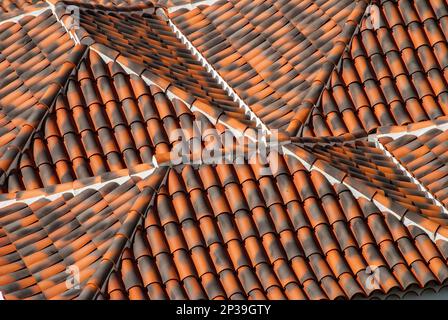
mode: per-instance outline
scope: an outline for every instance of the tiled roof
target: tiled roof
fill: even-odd
[[[119,256],[122,249],[132,234],[154,193],[164,176],[164,170],[160,170],[149,178],[142,180],[128,179],[123,183],[110,182],[98,189],[88,188],[76,195],[67,193],[53,200],[42,198],[30,204],[21,201],[5,206],[0,201],[0,250],[1,254],[0,263],[0,290],[6,299],[64,299],[77,297],[84,288],[88,288],[98,281],[98,277],[107,277],[111,269],[111,265]],[[81,287],[66,288],[67,268],[75,264],[79,270]]]
[[[409,171],[417,179],[438,199],[445,205],[447,204],[447,188],[448,184],[447,179],[448,174],[447,167],[447,152],[448,150],[446,137],[448,132],[437,129],[433,129],[419,136],[410,135],[406,135],[396,140],[389,138],[383,138],[382,142],[385,146]]]
[[[0,58],[1,77],[0,102],[0,120],[1,124],[0,135],[0,181],[4,181],[5,175],[18,154],[22,151],[33,132],[37,129],[51,106],[57,94],[65,83],[68,76],[76,66],[77,60],[84,50],[83,46],[76,46],[53,15],[50,9],[36,17],[26,16],[16,23],[8,22],[0,24],[1,53]]]
[[[20,156],[18,168],[10,173],[5,188],[10,192],[35,189],[64,183],[126,169],[130,169],[145,163],[152,164],[155,153],[168,153],[181,137],[173,134],[180,129],[186,138],[194,138],[196,121],[204,125],[203,130],[213,126],[205,116],[197,112],[192,112],[184,103],[177,99],[171,102],[163,91],[154,85],[148,86],[140,77],[128,75],[117,62],[105,63],[94,51],[90,51],[88,56],[80,64],[77,71],[70,77],[64,92],[57,97],[53,110],[46,118],[42,126],[42,130],[34,135],[30,146]]]
[[[407,228],[390,215],[383,213],[371,201],[355,198],[349,189],[340,184],[332,186],[323,175],[315,171],[310,173],[294,157],[281,158],[275,172],[260,174],[259,165],[233,165],[204,166],[196,170],[189,166],[182,168],[178,174],[175,169],[170,171],[166,186],[160,189],[142,227],[137,232],[131,247],[123,253],[120,267],[114,270],[103,293],[103,298],[118,299],[246,299],[299,299],[346,298],[385,293],[401,296],[410,288],[420,288],[432,283],[442,283],[448,278],[448,269],[445,262],[447,248],[444,243],[436,244],[424,233],[413,227]],[[369,274],[366,268],[370,265],[376,265],[380,271],[379,288],[369,288],[364,280]]]
[[[303,129],[304,135],[319,136],[330,136],[348,133],[372,133],[380,126],[403,125],[437,118],[448,115],[448,90],[446,70],[448,66],[447,56],[448,48],[446,38],[448,34],[447,20],[448,16],[448,4],[444,1],[381,1],[379,27],[376,31],[364,20],[359,33],[354,38],[349,52],[344,53],[341,68],[332,74],[328,89],[324,90],[321,101],[313,111],[307,126]]]
[[[189,11],[185,9],[174,12],[171,17],[174,23],[238,94],[265,123],[277,128],[285,128],[303,103],[311,99],[314,91],[319,91],[326,77],[327,70],[334,68],[344,47],[348,43],[365,6],[365,2],[343,1],[245,1],[219,1],[210,6],[206,6]]]
[[[218,1],[51,0],[47,1],[0,1],[0,244],[0,295],[7,299],[338,299],[419,297],[448,291],[448,231],[446,141],[448,127],[446,61],[448,3],[440,0],[359,1],[311,0]],[[380,14],[379,25],[372,26],[366,11]],[[215,147],[209,155],[201,153],[209,147]],[[263,160],[263,146],[270,148]]]

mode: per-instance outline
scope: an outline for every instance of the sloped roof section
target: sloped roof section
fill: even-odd
[[[385,146],[413,175],[417,179],[438,199],[446,206],[448,202],[448,196],[447,191],[448,183],[447,179],[448,174],[447,161],[447,142],[448,132],[435,128],[420,136],[410,135],[406,135],[398,139],[394,140],[390,138],[384,138],[380,140]]]
[[[165,187],[160,189],[141,229],[137,231],[131,247],[126,249],[100,298],[105,299],[324,299],[378,297],[396,298],[411,294],[420,295],[424,287],[434,285],[439,289],[448,277],[448,269],[444,261],[447,253],[445,243],[435,244],[426,233],[413,226],[406,228],[398,219],[378,209],[373,202],[363,198],[356,199],[348,188],[341,184],[333,185],[318,171],[309,172],[294,157],[271,154],[271,168],[261,163],[234,165],[202,166],[197,170],[190,166],[171,170]],[[379,273],[377,286],[369,285],[373,267]]]
[[[50,9],[37,16],[25,16],[16,23],[10,22],[0,24],[0,63],[1,67],[0,94],[0,121],[1,125],[0,134],[0,181],[4,181],[6,174],[17,157],[23,149],[34,131],[38,128],[51,106],[58,93],[65,84],[66,80],[77,64],[84,51],[85,47],[74,43],[53,15]]]
[[[122,249],[149,205],[154,192],[164,177],[164,170],[156,170],[152,176],[144,180],[129,179],[124,184],[106,183],[100,189],[88,188],[74,196],[67,193],[54,200],[43,198],[31,204],[20,202],[0,208],[0,272],[2,276],[0,282],[0,290],[6,299],[71,299],[90,290],[95,283],[101,287],[101,280],[108,276],[110,265],[120,254]],[[67,285],[67,269],[74,270],[76,279],[72,287]]]
[[[47,4],[42,0],[2,0],[0,3],[0,19],[3,20],[10,19],[20,15],[47,7]]]
[[[341,69],[333,72],[329,89],[325,89],[320,103],[313,112],[309,122],[303,131],[304,136],[330,136],[348,133],[361,134],[371,133],[381,126],[402,125],[436,119],[448,115],[448,91],[446,69],[448,65],[447,57],[448,47],[447,41],[448,31],[447,25],[448,13],[448,4],[444,1],[421,0],[417,1],[406,1],[381,1],[381,5],[376,6],[379,15],[377,19],[378,27],[364,19],[359,33],[354,38],[349,52],[344,54]]]
[[[315,157],[324,160],[332,166],[341,170],[347,176],[339,177],[342,181],[348,183],[356,189],[357,184],[366,186],[363,192],[370,199],[377,199],[390,207],[397,204],[395,213],[401,218],[408,214],[413,216],[417,214],[421,221],[427,221],[430,228],[434,233],[438,229],[437,225],[448,226],[448,217],[443,207],[438,205],[424,193],[414,181],[401,170],[396,165],[383,151],[377,148],[373,142],[361,141],[330,145],[317,143],[304,148],[310,152],[310,157]]]
[[[88,45],[109,59],[115,60],[126,68],[130,72],[142,77],[156,84],[164,91],[168,90],[189,105],[201,105],[197,108],[206,108],[212,117],[216,119],[222,116],[229,117],[249,126],[254,124],[250,118],[228,94],[223,88],[192,54],[183,43],[178,40],[166,21],[161,17],[151,12],[127,12],[118,10],[112,13],[100,10],[92,11],[85,7],[80,7],[80,29],[73,30],[80,42]],[[62,20],[69,17],[62,12]]]
[[[47,187],[127,169],[131,169],[144,164],[154,164],[153,155],[169,153],[180,140],[187,142],[195,138],[200,140],[205,130],[216,128],[203,114],[191,111],[180,99],[171,99],[158,87],[154,85],[148,86],[140,77],[126,73],[118,63],[114,62],[105,63],[97,53],[91,49],[74,73],[69,79],[65,89],[56,99],[54,107],[43,122],[41,130],[34,134],[31,144],[21,155],[16,169],[11,171],[4,188],[9,192]]]
[[[362,1],[245,1],[219,1],[209,6],[200,6],[190,11],[184,9],[173,12],[170,16],[174,23],[207,60],[259,117],[269,126],[286,129],[297,112],[305,107],[301,103],[316,101],[333,68],[337,65],[343,50],[349,42],[359,20],[364,12],[366,4]]]

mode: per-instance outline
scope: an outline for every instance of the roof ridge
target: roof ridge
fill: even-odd
[[[153,167],[147,164],[142,164],[131,169],[123,169],[119,171],[111,172],[107,172],[101,175],[97,176],[80,179],[70,182],[59,184],[52,186],[31,190],[0,194],[0,209],[15,203],[22,203],[31,204],[42,199],[48,199],[53,200],[58,197],[65,194],[71,194],[75,196],[88,189],[99,189],[106,184],[113,182],[122,183],[134,178],[142,178],[144,179],[154,173],[154,171],[160,168],[155,166]]]
[[[302,107],[296,111],[286,130],[291,136],[298,135],[303,127],[311,118],[312,111],[319,102],[322,96],[324,89],[328,84],[331,78],[331,73],[340,66],[342,59],[343,53],[346,48],[351,46],[352,40],[359,30],[360,25],[365,15],[365,9],[372,0],[356,0],[357,4],[347,19],[339,39],[337,40],[335,45],[327,55],[329,59],[323,65],[320,72],[313,81],[307,95],[306,95],[301,104]],[[347,38],[346,42],[340,39]]]
[[[85,45],[91,50],[95,51],[106,63],[115,62],[119,64],[124,71],[130,75],[135,75],[144,80],[147,85],[154,85],[160,88],[167,96],[170,100],[177,99],[185,103],[192,112],[199,112],[206,116],[214,125],[221,123],[233,132],[238,136],[245,136],[255,140],[254,128],[238,119],[228,115],[222,110],[217,110],[208,102],[202,99],[195,97],[188,92],[162,77],[155,74],[144,66],[137,60],[124,56],[118,51],[104,44],[97,42],[92,38],[87,30],[81,26],[73,26],[72,21],[72,12],[63,11],[60,2],[58,7],[54,7],[53,12],[64,27],[74,40],[77,43]]]
[[[203,5],[207,5],[209,6],[221,0],[197,0],[195,1],[190,1],[190,3],[180,4],[181,5],[166,6],[167,13],[172,13],[177,11],[180,10],[185,9],[189,11],[193,10],[199,6]],[[155,4],[159,4],[158,0]],[[164,7],[165,7],[165,6],[161,5]]]
[[[166,174],[166,168],[159,168],[151,175],[143,179],[128,180],[125,184],[120,185],[111,181],[99,189],[94,189],[72,196],[62,195],[57,198],[30,205],[23,203],[17,203],[2,210],[1,228],[13,235],[11,245],[16,245],[20,239],[18,233],[19,221],[25,217],[19,213],[23,210],[35,210],[40,221],[39,225],[44,236],[54,245],[55,253],[61,255],[63,269],[57,272],[64,275],[64,269],[68,270],[72,267],[78,270],[80,277],[86,278],[72,286],[68,286],[63,277],[50,285],[59,286],[57,290],[50,291],[48,284],[39,278],[34,279],[35,291],[26,291],[18,289],[9,279],[0,286],[0,290],[5,289],[11,298],[22,298],[26,296],[39,294],[39,297],[57,298],[58,299],[78,296],[80,288],[84,289],[84,284],[93,281],[93,276],[103,257],[112,259],[119,251],[116,242],[122,238],[130,237],[135,229],[133,224],[143,212],[147,202],[144,202],[156,191]],[[77,225],[76,237],[89,234],[90,247],[95,250],[96,258],[87,265],[72,257],[69,248],[73,239],[66,236],[73,230],[64,223],[56,223],[58,217],[63,217],[62,220],[67,219],[75,221]],[[29,254],[23,245],[17,248],[21,258],[16,261],[25,268],[30,267]],[[91,203],[94,199],[102,201],[105,206],[105,210],[96,215]],[[33,277],[38,275],[37,271],[31,267],[29,276]],[[59,234],[54,235],[50,238],[51,231]],[[31,233],[37,230],[27,228]],[[115,241],[109,240],[112,236]],[[54,260],[50,259],[54,265]]]
[[[99,10],[109,12],[149,12],[154,11],[155,4],[150,0],[141,0],[143,3],[124,6],[115,6],[113,5],[109,6],[100,4],[95,2],[91,3],[82,2],[70,0],[45,0],[48,4],[55,6],[63,6],[67,7],[70,6],[81,7],[86,8],[92,10]]]

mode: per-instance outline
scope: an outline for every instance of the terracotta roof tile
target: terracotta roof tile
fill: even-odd
[[[175,11],[171,16],[174,23],[224,79],[234,88],[237,93],[266,124],[279,128],[287,125],[302,102],[306,101],[308,91],[313,90],[315,81],[326,81],[320,78],[319,67],[326,63],[334,66],[335,62],[330,59],[339,42],[348,42],[345,26],[349,19],[358,19],[350,14],[357,4],[347,1],[338,2],[334,1],[319,2],[307,1],[289,3],[282,1],[219,1],[212,5],[189,10],[185,9]]]
[[[304,1],[133,1],[53,1],[0,3],[0,32],[0,232],[0,293],[7,299],[317,299],[398,298],[442,292],[448,276],[446,197],[445,139],[448,118],[445,112],[446,22],[448,7],[439,1],[375,1],[382,18],[377,29],[370,27],[364,12],[368,2],[326,0]],[[266,162],[260,154],[244,155],[242,163],[210,163],[191,146],[195,143],[205,148],[217,138],[221,151],[248,151],[250,143],[259,142],[258,129],[263,129],[262,144],[280,143],[279,150],[270,150]],[[79,288],[66,287],[67,270],[79,270]],[[80,6],[80,28],[73,28],[68,5]],[[243,138],[241,146],[226,146],[223,138]],[[282,129],[277,137],[274,128]]]
[[[171,201],[182,198],[182,206],[173,205],[170,209],[156,205],[150,208],[144,227],[137,232],[131,249],[123,254],[121,262],[114,271],[102,298],[119,299],[166,299],[187,298],[192,299],[249,298],[258,297],[275,299],[284,298],[349,298],[377,293],[387,293],[393,289],[400,291],[406,290],[410,285],[423,286],[432,281],[438,284],[446,279],[446,266],[437,247],[424,232],[416,232],[414,227],[407,228],[395,218],[382,212],[370,201],[363,199],[355,199],[349,190],[332,187],[321,173],[300,170],[293,174],[288,169],[271,182],[273,187],[281,189],[286,179],[295,193],[300,194],[299,188],[304,184],[309,186],[312,197],[307,200],[285,200],[279,191],[273,191],[281,202],[270,204],[269,197],[256,182],[256,165],[243,165],[253,172],[251,177],[241,179],[237,176],[240,166],[217,165],[196,170],[186,165],[178,174],[174,168],[170,170],[167,188],[171,190],[171,196],[161,189],[155,203]],[[251,210],[249,205],[241,205],[232,210],[217,210],[210,199],[218,186],[205,187],[211,183],[203,180],[200,170],[206,170],[210,173],[205,178],[224,170],[233,176],[223,188],[225,193],[220,192],[215,201],[230,202],[234,194],[226,191],[253,188],[250,192],[259,194],[261,203]],[[380,287],[372,291],[366,284],[366,269],[370,264],[380,268]],[[205,215],[196,210],[197,192],[202,196],[212,215]],[[192,190],[186,187],[193,177],[202,184]],[[302,223],[309,220],[308,226],[296,226],[295,221]],[[322,183],[326,184],[326,192],[318,188]],[[170,215],[169,220],[162,220],[168,211]],[[178,291],[169,290],[174,285]],[[315,203],[315,209],[308,204]],[[242,201],[251,199],[245,196]],[[292,159],[285,159],[287,164]]]
[[[341,68],[333,72],[329,88],[325,90],[320,103],[316,108],[321,112],[314,112],[308,123],[309,128],[304,130],[307,135],[324,136],[352,133],[372,133],[381,126],[402,125],[439,118],[446,115],[446,81],[444,77],[445,62],[443,52],[446,45],[443,34],[440,11],[443,6],[428,0],[422,1],[383,1],[379,7],[381,18],[378,30],[372,30],[364,18],[360,32],[354,38],[350,51],[344,54]],[[328,109],[327,105],[332,103],[334,98],[340,110]],[[339,101],[344,97],[345,105]]]
[[[385,146],[413,175],[417,179],[439,200],[445,204],[447,195],[444,190],[447,182],[446,176],[445,159],[445,152],[446,144],[444,140],[446,132],[437,129],[433,129],[420,136],[406,135],[392,142],[385,141]]]

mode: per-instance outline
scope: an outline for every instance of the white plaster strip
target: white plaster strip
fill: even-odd
[[[417,137],[423,135],[429,131],[434,129],[438,129],[442,131],[444,131],[448,130],[448,120],[446,123],[437,125],[435,124],[430,125],[426,127],[415,130],[404,130],[400,132],[396,132],[377,134],[373,134],[369,135],[369,140],[371,141],[375,141],[375,139],[379,139],[385,137],[389,137],[393,139],[397,139],[407,135],[413,135]]]
[[[22,19],[27,16],[32,16],[36,17],[40,15],[49,9],[49,8],[48,4],[46,7],[40,8],[33,11],[27,12],[25,12],[19,15],[0,21],[0,24],[9,23],[9,22],[13,23],[17,23]]]
[[[74,33],[75,32],[71,32],[67,27],[58,17],[56,13],[56,6],[53,4],[48,0],[46,0],[46,2],[49,6],[52,11],[53,14],[56,19],[62,26],[66,32],[75,43],[77,45],[81,44],[80,43],[79,39],[78,39]]]
[[[103,53],[99,50],[95,48],[91,47],[89,47],[89,49],[97,53],[103,60],[106,64],[111,63],[116,63],[129,75],[133,75],[140,78],[149,86],[155,86],[162,90],[167,96],[168,98],[171,102],[175,99],[182,101],[185,105],[187,105],[192,112],[197,111],[201,111],[198,109],[196,110],[195,108],[188,103],[170,91],[166,91],[159,85],[147,77],[143,75],[140,76],[135,72],[134,71],[118,61],[116,61],[112,58]],[[210,116],[206,114],[208,118],[212,119]],[[213,119],[214,122],[216,122],[216,119]]]
[[[200,1],[193,4],[187,4],[174,6],[167,8],[167,11],[170,13],[177,11],[181,9],[186,9],[190,11],[195,9],[196,8],[201,5],[205,5],[209,6],[219,1],[220,0],[203,0],[205,1]]]
[[[106,181],[89,185],[76,189],[70,189],[49,195],[41,195],[34,197],[22,199],[15,199],[3,201],[0,201],[0,208],[4,208],[16,203],[23,203],[29,205],[33,203],[42,199],[46,200],[53,201],[59,198],[65,194],[70,194],[76,196],[87,190],[92,189],[98,191],[106,185],[112,183],[117,183],[118,185],[122,185],[134,177],[138,177],[144,179],[151,175],[157,168],[153,168],[138,173],[120,177]]]
[[[380,142],[377,138],[374,141],[377,148],[383,151],[383,152],[388,158],[392,160],[395,165],[408,177],[409,177],[414,184],[418,186],[419,189],[425,193],[425,196],[433,201],[433,203],[441,209],[443,213],[448,214],[448,210],[445,207],[427,188],[416,178],[389,152]]]
[[[207,60],[203,56],[188,39],[182,32],[172,21],[169,17],[168,18],[162,8],[156,9],[156,14],[157,14],[166,20],[179,40],[188,48],[193,55],[212,76],[224,90],[245,112],[245,114],[249,115],[251,120],[255,120],[257,127],[261,127],[263,133],[270,134],[272,133],[269,129],[262,121],[238,95],[233,89],[219,74]]]

